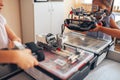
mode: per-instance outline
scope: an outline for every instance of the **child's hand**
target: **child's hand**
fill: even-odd
[[[24,69],[26,69],[36,66],[34,65],[38,65],[38,62],[35,57],[31,55],[31,51],[28,49],[24,49],[26,50],[17,50],[15,55],[14,58],[15,56],[14,60],[17,65],[21,68]]]
[[[96,23],[96,28],[90,30],[91,32],[95,32],[99,31],[102,26],[103,25],[97,24]]]

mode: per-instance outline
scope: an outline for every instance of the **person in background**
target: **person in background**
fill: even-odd
[[[103,21],[105,25],[104,24],[105,29],[106,27],[112,29],[117,29],[115,30],[119,29],[119,27],[114,20],[114,16],[115,17],[111,12],[111,10],[112,0],[93,0],[92,3],[92,7],[97,6],[101,9],[107,10],[109,14],[110,12],[110,15],[105,16],[102,21]],[[111,35],[105,33],[109,33],[107,32],[104,31],[104,34],[103,31],[102,31],[98,29],[94,29],[89,31],[83,32],[81,32],[89,36],[96,38],[104,39],[105,40],[112,41],[112,39]],[[66,27],[65,29],[65,33],[70,32],[72,31],[68,29]],[[114,50],[114,44],[111,48],[111,50]]]
[[[93,5],[92,3],[93,7],[95,5],[99,6],[100,9],[104,9],[108,11],[108,13],[109,13],[111,14],[103,18],[103,22],[106,24],[102,27],[104,27],[106,28],[107,27],[109,31],[109,28],[112,29],[119,29],[119,27],[114,20],[115,19],[113,14],[111,13],[111,9],[112,1],[114,0],[93,0]],[[101,38],[105,40],[109,40],[112,41],[112,37],[114,37],[113,33],[112,35],[106,34],[107,32],[108,34],[108,31],[106,32],[105,33],[106,29],[105,31],[96,29],[92,29],[94,30],[89,30],[91,31],[87,33],[87,35],[98,38]],[[111,50],[114,50],[114,44],[111,48]],[[99,26],[101,25],[96,25]]]
[[[10,46],[14,43],[12,42],[15,41],[21,42],[20,38],[18,37],[17,36],[10,28],[7,24],[6,20],[0,13],[0,61],[1,65],[3,63],[8,63],[17,64],[20,68],[25,69],[27,69],[34,66],[34,65],[38,65],[38,60],[37,62],[36,58],[31,55],[31,50],[27,49],[21,50],[17,50],[9,49],[14,46]],[[3,0],[0,0],[0,12],[1,10],[2,9],[4,5],[3,4]],[[8,50],[4,50],[7,48],[8,48]]]
[[[114,14],[110,14],[112,15],[108,16],[108,20],[105,20],[108,22],[105,22],[109,24],[106,26],[104,26],[96,24],[96,28],[89,31],[94,32],[98,32],[98,31],[108,34],[108,36],[110,36],[120,38],[120,32],[119,27],[114,20],[115,19],[111,16]],[[110,8],[111,2],[111,0],[93,0],[93,6],[95,4],[96,5],[97,4],[98,5],[100,1],[100,3],[101,7],[103,2],[103,7],[101,8],[104,8],[108,10],[110,13],[111,7]],[[105,8],[104,6],[105,4]],[[107,18],[106,17],[106,19],[107,19]],[[110,26],[110,27],[109,28],[109,26]]]
[[[112,1],[110,0],[93,0],[93,5],[92,3],[93,7],[95,5],[99,6],[100,9],[104,9],[108,11],[110,14],[112,2],[111,4]],[[103,22],[105,23],[104,27],[112,28],[113,29],[119,29],[119,27],[114,20],[114,16],[111,12],[111,14],[103,18]],[[100,38],[107,40],[112,40],[111,36],[100,31],[95,31],[94,33],[94,28],[93,30],[89,30],[91,31],[87,33],[87,35],[95,37]],[[92,33],[92,31],[93,31],[93,32]]]

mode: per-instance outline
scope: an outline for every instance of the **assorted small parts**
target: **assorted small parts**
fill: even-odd
[[[61,48],[60,44],[61,44],[60,40],[58,40],[58,36],[51,33],[48,33],[46,36],[46,40],[47,44],[53,48],[54,50],[59,49]]]
[[[55,35],[51,33],[49,33],[45,35],[36,35],[37,44],[40,46],[41,46],[46,50],[51,51],[52,50],[61,49],[62,38],[61,40],[59,36],[58,38],[58,35]]]
[[[70,52],[66,50],[52,50],[52,52],[56,54],[66,58],[70,56],[71,56],[71,52]]]
[[[81,31],[90,31],[88,30],[93,29],[97,26],[94,25],[97,24],[93,21],[81,20],[70,19],[66,19],[64,22],[65,25],[63,25],[69,29],[79,31],[83,32]]]
[[[80,55],[76,55],[75,53],[72,53],[66,50],[60,50],[62,51],[55,50],[57,51],[51,51],[54,53],[61,56],[66,58],[66,63],[73,64],[79,59]]]
[[[74,52],[69,52],[71,51],[61,49],[59,52],[59,50],[51,51],[54,53],[61,56],[66,58],[67,59],[67,63],[72,64],[73,64],[77,61],[81,59],[81,56],[82,58],[85,54],[85,51],[80,49],[77,50],[77,48],[74,54]]]
[[[71,12],[70,10],[70,14],[79,15],[84,15],[82,14],[86,13],[85,9],[82,8],[84,7],[80,7],[80,8],[73,9],[73,7]]]
[[[47,35],[46,35],[45,39],[46,37],[46,43],[38,42],[38,45],[43,47],[44,49],[56,54],[65,58],[66,58],[66,62],[70,64],[73,64],[80,59],[80,57],[84,55],[84,53],[85,55],[84,50],[80,50],[79,48],[79,50],[76,48],[74,48],[74,51],[73,51],[66,50],[69,48],[64,48],[69,46],[65,46],[64,44],[61,45],[65,47],[60,47],[58,43],[59,43],[58,38],[59,37],[55,37],[57,36],[50,33]]]
[[[55,35],[51,33],[48,33],[46,36],[46,41],[48,44],[49,45],[54,46],[52,47],[57,47],[57,40]]]
[[[24,44],[28,47],[27,48],[31,49],[32,53],[36,53],[34,54],[37,55],[37,60],[39,61],[43,61],[45,58],[45,56],[42,50],[43,50],[43,47],[41,47],[37,46],[34,42],[29,42]]]
[[[76,49],[76,52],[72,55],[68,57],[68,63],[69,61],[72,65],[73,64],[77,61],[81,59],[81,56],[82,58],[85,54],[85,51],[80,49]]]
[[[67,63],[67,62],[61,59],[56,59],[54,62],[59,65],[61,66],[65,66]]]
[[[93,6],[94,13],[93,11],[89,12],[88,12],[84,9],[82,7],[80,8],[72,9],[72,11],[70,11],[68,18],[69,19],[65,19],[64,23],[64,27],[66,27],[71,30],[82,31],[90,31],[88,30],[93,29],[97,26],[94,25],[97,23],[103,23],[105,27],[105,24],[103,19],[104,17],[109,15],[109,12],[107,10],[103,9],[97,9],[99,8],[95,6],[94,8]],[[63,30],[62,32],[64,32]]]
[[[42,48],[38,47],[34,42],[30,42],[25,44],[25,46],[19,42],[17,41],[12,42],[13,42],[16,48],[21,50],[21,49],[29,48],[32,52],[34,56],[37,56],[37,59],[38,61],[41,61],[45,59],[44,53],[42,52]],[[35,55],[34,55],[35,52]],[[26,47],[25,46],[26,46]]]
[[[73,55],[69,57],[68,58],[68,62],[72,64],[74,63],[78,60],[79,56],[80,55]]]

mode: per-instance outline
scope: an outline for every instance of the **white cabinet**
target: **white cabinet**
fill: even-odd
[[[33,41],[35,41],[35,35],[38,34],[54,33],[54,34],[62,32],[61,31],[61,25],[63,24],[64,20],[64,1],[60,1],[46,2],[35,2],[34,4],[33,0],[20,0],[21,5],[20,9],[21,7],[21,15],[22,31],[23,43]]]
[[[51,17],[52,17],[50,9],[50,4],[47,2],[43,2],[41,3],[35,3],[34,6],[34,19],[35,23],[34,26],[35,30],[35,34],[47,33],[51,32]]]
[[[61,31],[61,26],[64,22],[64,6],[63,2],[59,3],[61,2],[52,2],[52,9],[53,7],[52,16],[52,33],[57,34],[55,33],[60,33]]]
[[[35,26],[35,34],[41,34],[52,33],[57,34],[55,33],[60,33],[61,29],[61,25],[63,24],[64,20],[64,6],[63,2],[42,2],[40,3],[35,3],[34,6],[34,12]]]

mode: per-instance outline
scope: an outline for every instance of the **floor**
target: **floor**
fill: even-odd
[[[94,70],[90,72],[86,78],[83,80],[120,80],[120,63],[110,60],[106,59],[100,64],[99,63],[99,67],[98,65]]]

